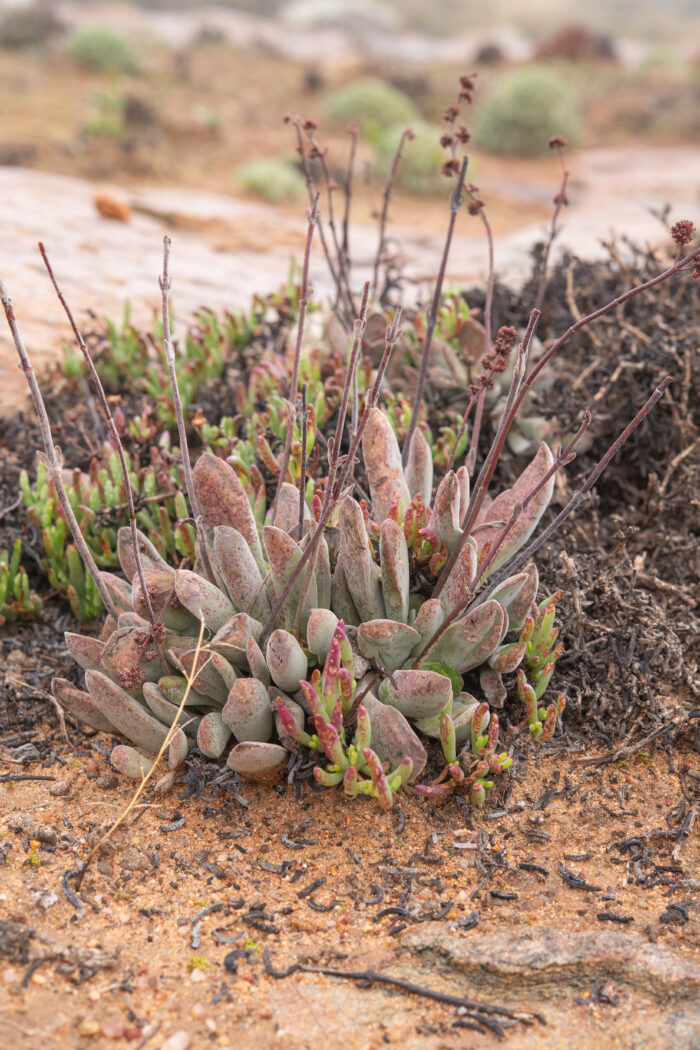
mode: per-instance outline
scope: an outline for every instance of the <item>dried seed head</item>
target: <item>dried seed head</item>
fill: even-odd
[[[567,141],[565,137],[561,135],[555,135],[549,139],[549,149],[561,149],[566,147]]]
[[[695,225],[691,220],[683,219],[676,222],[671,229],[671,235],[673,239],[679,246],[683,246],[689,243],[693,238],[695,231]]]
[[[122,670],[119,674],[120,684],[124,690],[128,691],[141,688],[145,681],[145,675],[140,667],[132,667],[134,668]]]
[[[455,159],[450,159],[443,164],[442,169],[442,174],[448,177],[459,174],[460,167],[459,162]]]

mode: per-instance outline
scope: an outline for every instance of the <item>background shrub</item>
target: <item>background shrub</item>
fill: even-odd
[[[473,135],[474,145],[490,152],[523,156],[535,156],[547,152],[549,138],[555,135],[564,135],[570,145],[577,145],[580,132],[580,119],[577,104],[565,80],[553,70],[534,65],[513,71],[499,79],[479,107]]]
[[[105,27],[94,26],[76,30],[68,37],[67,44],[68,52],[73,60],[81,66],[94,72],[115,72],[132,73],[137,71],[138,64],[135,52],[129,41]]]
[[[411,99],[398,89],[378,78],[364,78],[353,82],[329,94],[326,105],[329,117],[335,122],[343,125],[355,120],[358,123],[363,134],[374,146],[378,145],[383,132],[394,125],[406,125],[418,118],[418,113]]]
[[[283,159],[260,159],[240,166],[237,170],[238,180],[244,188],[271,203],[292,202],[299,200],[305,192],[306,188],[303,176],[293,164]]]
[[[438,142],[445,129],[419,121],[413,121],[410,125],[416,136],[414,140],[405,143],[397,175],[397,185],[411,193],[422,194],[438,191],[448,182],[441,173],[441,168],[448,155]],[[393,125],[381,134],[376,149],[378,175],[383,179],[388,175],[398,142],[406,125],[402,123]],[[472,167],[470,163],[470,180],[472,176]]]

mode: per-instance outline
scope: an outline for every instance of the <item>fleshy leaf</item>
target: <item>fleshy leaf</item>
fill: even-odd
[[[362,450],[365,469],[370,488],[373,517],[381,524],[388,516],[393,504],[397,503],[405,509],[411,501],[411,496],[403,474],[401,454],[396,436],[386,415],[377,408],[372,408],[362,439]]]
[[[381,525],[379,548],[381,571],[381,583],[386,615],[390,619],[406,623],[409,605],[410,575],[408,548],[404,532],[400,525],[391,518],[387,518]]]
[[[402,667],[420,637],[417,631],[406,624],[387,619],[376,619],[363,623],[358,630],[358,645],[361,654],[369,660],[375,659],[379,664],[391,672]]]
[[[253,741],[268,742],[272,734],[273,722],[267,690],[263,683],[256,679],[240,678],[234,684],[222,712],[222,717],[225,723],[233,732],[238,742]]]
[[[113,748],[110,759],[112,765],[117,771],[131,779],[142,780],[151,770],[153,766],[153,761],[142,755],[134,748],[127,745],[118,745]]]
[[[416,428],[413,433],[405,470],[405,479],[411,498],[420,495],[425,505],[429,506],[432,500],[433,466],[432,450],[420,428]]]
[[[304,652],[294,636],[287,631],[277,630],[271,634],[266,647],[266,662],[273,681],[284,691],[293,692],[299,688],[300,681],[305,678],[308,667],[308,661]]]
[[[264,526],[263,537],[270,568],[270,575],[275,596],[279,598],[302,556],[302,549],[287,533],[273,526]],[[299,619],[301,631],[305,631],[311,609],[318,606],[316,579],[312,577],[307,590],[306,583],[309,570],[308,562],[295,582],[282,610],[285,625],[292,631],[295,627],[299,604],[306,589],[306,598],[303,611]]]
[[[452,697],[452,684],[449,678],[434,671],[422,670],[398,670],[392,675],[392,679],[387,678],[382,681],[377,691],[378,698],[384,703],[397,708],[401,713],[410,718],[425,718],[436,714],[442,710]]]
[[[460,675],[484,663],[500,643],[505,634],[507,627],[506,614],[498,602],[489,600],[476,608],[447,628],[427,656],[428,660],[449,663]]]
[[[480,515],[477,524],[499,521],[508,521],[516,505],[522,502],[529,493],[544,477],[553,465],[555,459],[546,443],[542,443],[534,458],[512,487],[499,494],[490,505],[487,510]],[[526,506],[515,523],[490,567],[490,573],[517,552],[531,536],[550,501],[554,490],[554,476],[552,476],[537,495]],[[487,542],[496,543],[502,530],[498,527],[479,529],[475,537],[480,553]]]
[[[177,596],[182,604],[198,619],[202,617],[208,629],[217,632],[237,611],[228,598],[215,586],[189,570],[178,570],[176,574],[176,588]]]
[[[228,755],[227,766],[247,779],[263,781],[274,780],[278,778],[289,759],[289,752],[280,745],[271,743],[255,741],[246,741],[237,744]]]
[[[240,532],[229,526],[217,526],[214,530],[213,551],[216,564],[230,598],[239,610],[262,620],[267,618],[270,608],[267,592],[263,585],[263,578],[248,543]]]
[[[428,523],[428,527],[437,537],[439,541],[445,543],[449,554],[456,546],[462,534],[461,524],[459,516],[460,510],[460,488],[455,472],[451,470],[442,480],[437,490],[433,507]]]
[[[264,571],[262,552],[255,519],[245,490],[233,468],[223,460],[210,453],[203,453],[195,465],[193,472],[193,482],[196,496],[202,516],[206,524],[214,528],[220,525],[228,525],[237,530],[247,542],[260,571]]]
[[[349,592],[362,621],[384,617],[384,604],[378,576],[378,569],[372,557],[368,543],[368,538],[362,511],[358,503],[350,497],[346,497],[340,507],[340,522],[341,538],[338,556],[338,563],[342,568]]]
[[[164,742],[167,732],[167,728],[126,692],[106,675],[100,671],[88,670],[86,674],[86,682],[88,690],[95,703],[113,726],[133,743],[155,754]]]
[[[106,732],[114,732],[114,727],[97,706],[90,694],[79,689],[67,680],[59,678],[53,678],[51,682],[51,692],[60,705],[71,715],[97,731]]]
[[[201,719],[197,733],[197,744],[202,753],[211,758],[217,759],[222,756],[231,738],[232,732],[223,720],[222,714],[217,711],[210,711]]]

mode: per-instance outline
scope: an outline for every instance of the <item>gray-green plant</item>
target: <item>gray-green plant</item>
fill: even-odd
[[[421,431],[416,431],[407,467],[403,469],[398,441],[383,411],[367,407],[361,446],[371,505],[363,508],[350,494],[341,494],[323,524],[323,499],[333,481],[322,482],[301,516],[298,487],[284,481],[264,523],[258,521],[237,472],[210,452],[199,458],[192,474],[201,524],[195,568],[177,570],[166,562],[143,534],[139,534],[140,557],[160,632],[150,629],[128,529],[119,530],[117,548],[126,581],[111,573],[102,574],[119,612],[101,639],[67,634],[68,648],[86,672],[86,691],[56,679],[53,692],[62,704],[95,727],[108,724],[146,752],[158,749],[191,677],[183,731],[209,757],[220,758],[235,738],[227,765],[246,777],[276,775],[300,745],[326,756],[314,774],[322,785],[342,784],[346,795],[370,794],[386,807],[402,784],[416,782],[428,762],[420,734],[443,740],[450,781],[424,792],[439,795],[462,784],[480,804],[496,773],[511,765],[506,753],[498,750],[498,718],[464,686],[463,677],[485,667],[497,676],[513,674],[527,653],[520,636],[536,595],[538,583],[535,565],[502,581],[490,596],[484,590],[491,573],[511,560],[535,528],[552,495],[555,459],[544,444],[519,480],[486,510],[472,536],[463,536],[459,524],[470,496],[466,468],[446,473],[433,497],[432,457]],[[504,507],[518,499],[522,508],[503,542],[494,544]],[[122,747],[117,755],[119,768],[140,773],[142,762]],[[196,652],[201,619],[207,632],[204,647]],[[444,574],[449,555],[457,552],[455,564]],[[301,563],[313,544],[316,556]]]
[[[421,194],[434,193],[443,187],[444,181],[441,172],[441,166],[444,159],[443,147],[439,144],[443,129],[415,119],[410,122],[415,138],[406,144],[398,170],[396,182],[398,186],[413,194]],[[378,173],[383,178],[387,177],[398,145],[405,128],[405,122],[391,125],[381,133],[376,146],[376,154]],[[474,170],[470,174],[474,179]]]
[[[69,56],[80,66],[95,73],[136,73],[140,67],[134,46],[127,38],[105,26],[89,25],[74,29],[66,38],[66,46]]]
[[[399,125],[403,127],[420,117],[412,100],[398,89],[380,78],[368,77],[354,80],[348,84],[329,93],[326,100],[326,108],[329,118],[339,125],[346,125],[355,121],[369,142],[376,146],[381,140],[381,136],[390,128]]]
[[[297,167],[284,158],[253,160],[236,168],[236,177],[243,188],[270,203],[296,202],[302,198],[305,192],[305,182],[303,176]]]
[[[546,153],[550,137],[563,136],[572,147],[579,142],[581,121],[578,105],[567,79],[553,70],[537,64],[516,69],[499,78],[478,106],[473,133],[473,143],[476,147],[493,153],[520,156],[537,156]]]

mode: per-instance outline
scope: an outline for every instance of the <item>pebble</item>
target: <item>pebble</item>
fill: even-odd
[[[160,1050],[188,1050],[191,1042],[190,1036],[186,1031],[181,1029],[175,1032],[162,1043]]]
[[[56,830],[49,826],[39,826],[35,832],[35,836],[39,841],[39,842],[53,847],[57,845],[58,838]]]
[[[58,780],[49,787],[48,790],[49,794],[56,797],[62,797],[68,795],[71,789],[71,781],[66,779]]]
[[[190,981],[194,983],[202,982],[206,980],[206,976],[203,971],[198,969],[194,969],[190,974]]]
[[[118,786],[118,778],[113,774],[107,773],[99,776],[96,781],[97,786],[108,791],[114,789]]]
[[[78,1030],[80,1035],[88,1037],[92,1037],[100,1033],[101,1026],[97,1021],[90,1019],[85,1019],[79,1025]]]
[[[103,1024],[101,1029],[103,1037],[116,1040],[124,1037],[124,1026],[119,1020],[112,1020]]]

